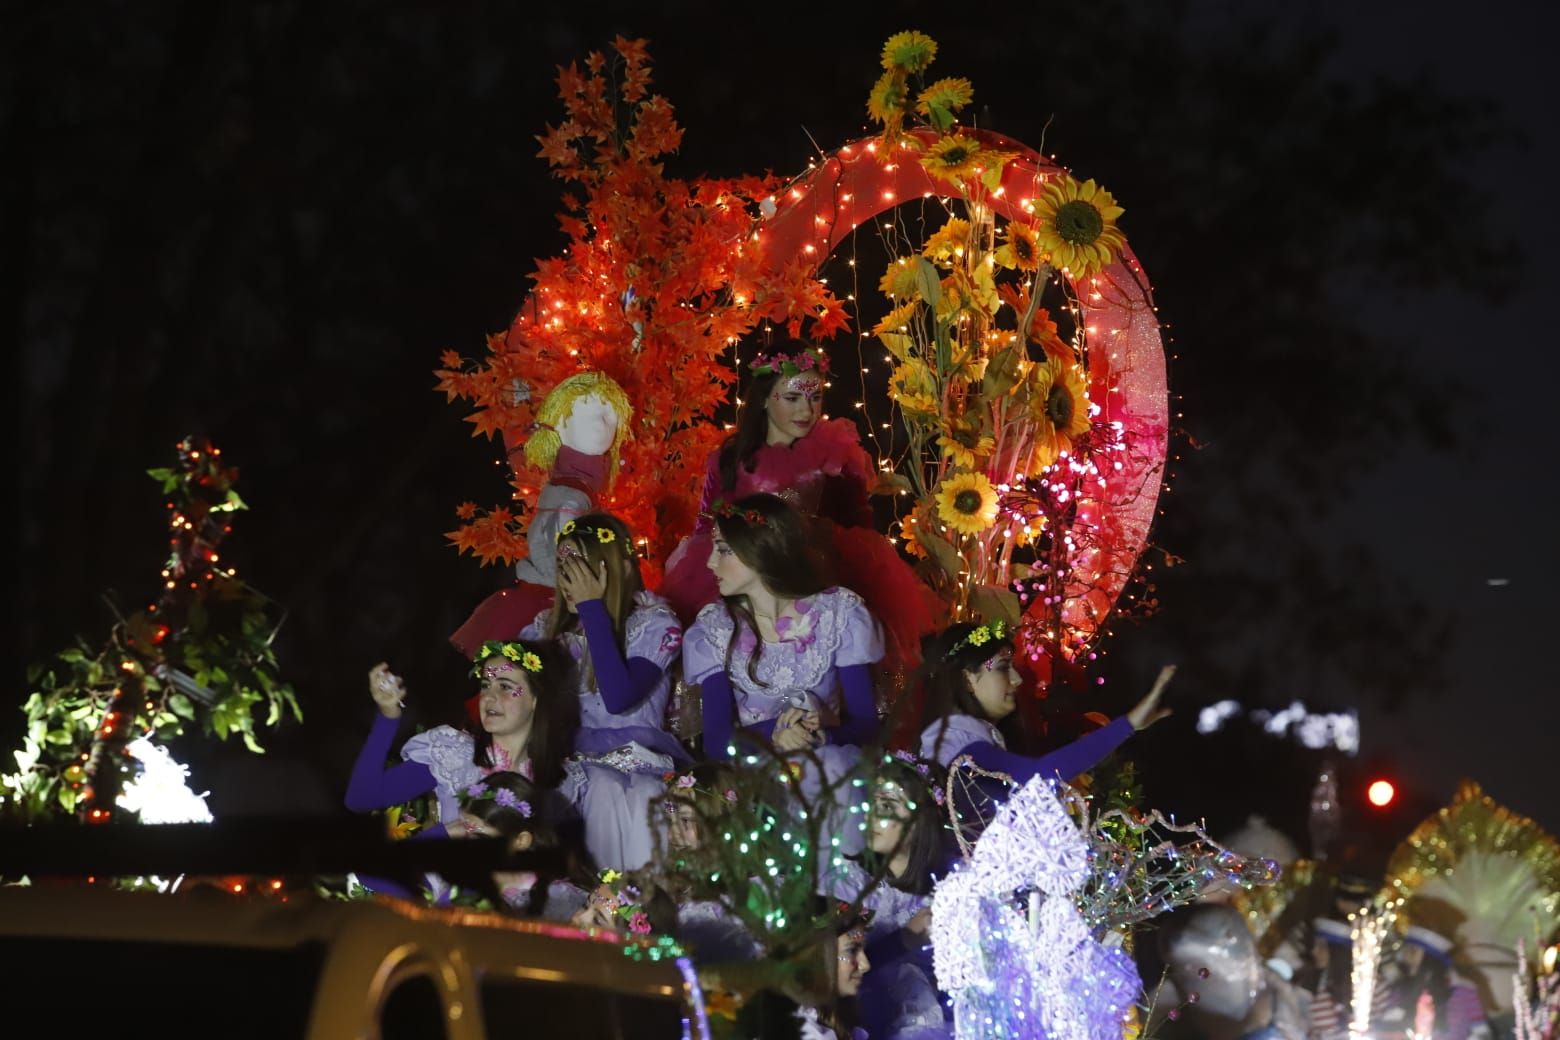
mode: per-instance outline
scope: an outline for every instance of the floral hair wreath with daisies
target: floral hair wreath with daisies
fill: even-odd
[[[482,802],[491,802],[501,807],[512,809],[528,820],[533,817],[533,809],[529,801],[520,799],[513,791],[505,787],[491,787],[481,781],[466,787],[463,793],[463,800],[465,807],[471,807]]]
[[[779,352],[758,354],[747,366],[754,376],[766,376],[771,375],[784,378],[790,378],[813,372],[826,376],[830,373],[828,357],[818,348],[810,347],[793,354]]]
[[[945,659],[951,659],[965,648],[980,648],[993,641],[998,641],[1008,638],[1011,634],[1009,627],[1003,619],[998,619],[979,625],[946,652]]]
[[[538,675],[544,669],[541,657],[521,643],[497,640],[487,640],[479,647],[474,658],[473,675],[480,678],[483,664],[492,657],[500,656],[518,665],[528,672]]]
[[[620,539],[618,533],[609,527],[584,524],[580,524],[573,520],[569,520],[555,533],[555,543],[561,543],[563,539],[572,537],[576,538],[588,536],[601,546],[608,546],[622,541],[621,549],[626,555],[634,556],[633,547],[624,539]]]

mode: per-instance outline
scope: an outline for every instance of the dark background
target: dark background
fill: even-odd
[[[534,260],[559,250],[558,195],[533,138],[560,115],[553,70],[622,34],[650,38],[657,83],[688,132],[671,168],[681,175],[798,171],[812,153],[860,135],[882,40],[917,27],[942,45],[933,74],[971,77],[977,122],[1037,146],[1109,187],[1128,209],[1122,224],[1153,280],[1174,355],[1170,376],[1184,427],[1157,541],[1186,562],[1159,576],[1160,616],[1119,630],[1103,663],[1104,691],[1056,707],[1121,711],[1167,659],[1179,662],[1174,720],[1133,742],[1152,802],[1225,828],[1258,811],[1300,838],[1319,755],[1240,726],[1210,739],[1192,732],[1197,707],[1218,700],[1361,711],[1365,746],[1344,776],[1354,835],[1384,849],[1466,776],[1553,829],[1560,825],[1551,757],[1560,728],[1549,656],[1556,572],[1552,328],[1553,12],[1525,3],[1238,4],[1099,1],[1083,5],[761,8],[683,3],[643,4],[161,2],[8,6],[0,26],[0,309],[15,445],[4,707],[25,699],[24,669],[81,634],[97,642],[110,620],[101,591],[133,609],[153,596],[165,543],[161,502],[144,469],[168,464],[180,435],[207,433],[242,470],[243,513],[223,557],[291,612],[278,644],[307,720],[270,737],[265,759],[196,743],[182,750],[218,812],[332,811],[370,711],[362,675],[379,659],[405,674],[425,720],[448,716],[468,685],[445,637],[503,576],[457,556],[444,540],[459,501],[498,502],[506,492],[497,456],[430,387],[441,350],[477,355],[523,301]],[[1380,773],[1405,791],[1393,812],[1365,815],[1358,781]],[[14,744],[21,715],[0,711],[0,743]]]

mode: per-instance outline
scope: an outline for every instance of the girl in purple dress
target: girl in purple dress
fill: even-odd
[[[862,745],[876,739],[878,724],[870,667],[884,655],[881,631],[859,596],[847,589],[826,587],[810,552],[803,518],[780,498],[758,494],[715,507],[715,531],[707,563],[723,598],[701,610],[682,649],[686,681],[701,684],[705,755],[713,759],[726,759],[738,727],[744,737],[765,740],[781,753]]]
[[[698,525],[669,560],[662,590],[685,622],[722,595],[706,565],[714,538],[713,504],[763,492],[781,497],[811,520],[826,565],[835,581],[859,594],[886,631],[885,668],[907,674],[917,662],[919,640],[934,629],[939,608],[936,598],[875,528],[868,494],[878,474],[854,423],[847,418],[823,419],[823,398],[829,367],[827,357],[815,346],[800,340],[787,340],[755,358],[734,431],[708,459]]]
[[[408,739],[402,750],[402,762],[387,767],[386,761],[399,724],[406,694],[403,681],[380,662],[369,673],[370,693],[379,713],[353,768],[346,797],[347,808],[361,812],[385,809],[430,794],[435,795],[439,822],[449,826],[459,819],[459,794],[491,772],[515,770],[544,789],[554,787],[563,779],[563,761],[571,746],[579,715],[576,700],[568,694],[569,660],[550,645],[536,643],[488,641],[477,650],[474,673],[481,682],[477,725],[473,732],[442,725]]]
[[[1014,646],[1009,628],[1000,620],[982,624],[960,623],[924,643],[922,674],[931,723],[921,733],[920,756],[947,768],[955,759],[968,754],[980,768],[1006,774],[1019,785],[1038,775],[1066,781],[1094,767],[1131,735],[1171,713],[1159,705],[1161,693],[1174,672],[1174,665],[1162,669],[1151,691],[1125,715],[1049,754],[1035,758],[1010,752],[998,724],[1016,711],[1016,693],[1023,680],[1013,662]]]
[[[523,639],[555,639],[576,662],[574,690],[581,720],[561,791],[584,818],[586,846],[600,868],[623,871],[641,868],[652,855],[651,808],[665,791],[662,776],[689,757],[678,741],[664,729],[671,684],[667,669],[679,657],[683,628],[664,600],[643,590],[630,532],[620,520],[606,513],[590,513],[563,524],[557,539],[557,594],[553,608],[536,619],[521,634]]]
[[[861,984],[857,1003],[862,1023],[871,1036],[891,1040],[944,1040],[952,1034],[935,986],[929,934],[934,881],[949,869],[954,853],[938,779],[933,769],[904,752],[895,752],[882,762],[875,773],[865,849],[857,859],[845,859],[826,873],[822,893],[844,902],[859,903],[871,916],[866,948],[872,967]]]

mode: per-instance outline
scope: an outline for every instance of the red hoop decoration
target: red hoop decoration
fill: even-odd
[[[1168,439],[1168,388],[1162,336],[1144,271],[1131,250],[1124,245],[1118,261],[1075,287],[1090,344],[1088,373],[1090,400],[1100,408],[1098,419],[1119,424],[1132,449],[1119,455],[1120,468],[1107,471],[1105,493],[1096,503],[1081,505],[1075,524],[1091,526],[1111,536],[1094,540],[1110,548],[1081,550],[1074,559],[1062,619],[1074,630],[1092,637],[1112,609],[1146,544],[1157,502]],[[931,177],[911,150],[884,162],[877,137],[845,144],[776,198],[776,211],[759,226],[759,244],[766,266],[776,270],[802,256],[820,266],[857,227],[902,203],[930,197],[956,198],[950,186]],[[1023,144],[992,132],[966,129],[961,132],[978,139],[984,147],[1012,155],[998,189],[988,196],[994,212],[1008,220],[1030,221],[1030,206],[1048,178],[1064,171]],[[937,136],[921,130],[921,139],[929,145]]]

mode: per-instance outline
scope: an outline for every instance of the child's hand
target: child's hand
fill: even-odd
[[[371,696],[382,715],[388,718],[395,719],[400,717],[404,706],[405,691],[402,679],[390,672],[386,663],[380,662],[369,671],[369,684]]]

